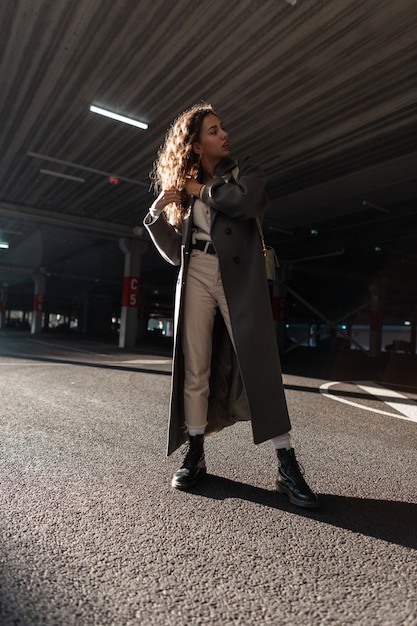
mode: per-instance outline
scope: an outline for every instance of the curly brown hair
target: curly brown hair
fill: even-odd
[[[151,175],[155,191],[158,195],[163,189],[172,188],[184,190],[186,176],[197,176],[199,168],[199,159],[193,149],[193,143],[198,141],[203,119],[210,114],[216,114],[211,105],[206,103],[202,103],[193,106],[182,113],[176,118],[166,135],[165,139],[158,152],[157,158],[154,163]],[[176,227],[179,227],[187,205],[187,198],[185,193],[181,205],[171,204],[163,209],[169,222]]]

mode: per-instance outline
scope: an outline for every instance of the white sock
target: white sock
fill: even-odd
[[[201,427],[199,428],[187,428],[187,431],[190,436],[202,435],[205,431],[205,427]]]
[[[275,449],[281,449],[286,448],[284,449],[289,450],[292,448],[291,441],[291,437],[289,432],[284,434],[277,437],[272,438],[271,441]]]

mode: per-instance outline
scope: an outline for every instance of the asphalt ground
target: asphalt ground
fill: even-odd
[[[0,336],[0,494],[1,626],[248,625],[266,624],[300,626],[330,625],[407,626],[417,625],[417,385],[399,386],[397,368],[392,382],[350,377],[336,379],[296,373],[295,360],[283,376],[293,424],[293,442],[310,484],[320,495],[322,506],[317,512],[297,508],[274,490],[276,459],[270,443],[253,446],[249,423],[240,423],[206,440],[208,476],[189,494],[170,489],[171,474],[181,465],[181,452],[166,458],[166,422],[171,363],[167,355],[150,349],[122,350],[111,344],[85,340],[2,332]]]

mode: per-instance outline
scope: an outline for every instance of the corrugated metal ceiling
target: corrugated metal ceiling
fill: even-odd
[[[283,0],[117,0],[25,0],[1,2],[0,117],[0,229],[22,231],[10,241],[16,249],[1,254],[2,267],[16,262],[17,251],[37,223],[32,214],[42,210],[44,223],[65,222],[65,216],[113,224],[115,237],[125,227],[127,233],[140,222],[150,201],[148,173],[166,129],[177,113],[197,101],[206,100],[216,107],[229,130],[235,152],[256,154],[267,173],[272,207],[265,225],[267,237],[286,258],[297,259],[339,246],[357,248],[358,230],[353,227],[357,220],[363,232],[365,220],[375,220],[385,241],[394,232],[397,242],[404,240],[404,253],[410,254],[410,236],[416,235],[415,202],[417,195],[417,115],[416,44],[417,3],[406,0],[299,0],[294,7]],[[149,122],[146,132],[95,115],[88,110],[91,103]],[[311,223],[328,229],[326,242],[307,238]],[[88,170],[98,170],[134,180],[111,186],[106,176]],[[385,230],[386,213],[363,206],[363,199],[390,209],[390,223]],[[85,179],[84,183],[51,177],[42,168]],[[332,231],[332,218],[347,219],[337,231]],[[43,247],[49,248],[47,227],[43,227]],[[32,222],[21,214],[30,209]],[[53,265],[53,253],[44,256]],[[50,230],[51,242],[57,234]]]

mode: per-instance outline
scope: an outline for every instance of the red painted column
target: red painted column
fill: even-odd
[[[137,239],[122,238],[119,243],[121,249],[125,255],[124,273],[121,308],[121,315],[119,341],[119,348],[135,347],[138,333],[138,314],[140,303],[140,277],[141,257],[148,247],[147,243]]]
[[[136,309],[140,308],[139,307],[139,290],[140,280],[138,276],[124,276],[123,282],[122,303],[122,307],[128,307]]]
[[[286,297],[283,295],[272,295],[272,305],[273,319],[276,324],[283,323],[285,324],[286,318]]]
[[[45,293],[46,277],[44,268],[39,268],[32,276],[35,283],[31,327],[31,334],[37,334],[41,332],[42,328],[42,321],[45,305]]]

